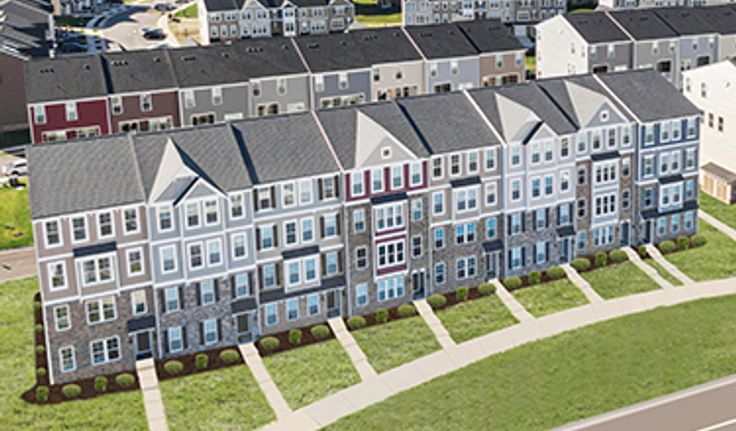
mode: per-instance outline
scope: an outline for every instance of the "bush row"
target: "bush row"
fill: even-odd
[[[681,236],[676,239],[676,241],[668,240],[664,241],[659,244],[659,249],[665,254],[671,253],[677,250],[687,250],[691,245],[694,247],[699,247],[704,245],[707,243],[707,239],[701,234],[697,234],[689,238],[685,236]]]
[[[64,396],[69,399],[78,397],[83,392],[80,385],[73,383],[63,385],[61,390]],[[122,387],[126,388],[132,386],[136,380],[130,373],[122,373],[115,378],[117,384]],[[106,392],[108,383],[107,377],[99,376],[94,378],[94,390],[97,392]],[[40,402],[44,402],[48,400],[49,392],[49,387],[45,386],[38,386],[36,389],[36,399]]]

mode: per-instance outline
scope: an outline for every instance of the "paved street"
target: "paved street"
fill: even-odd
[[[145,0],[136,4],[130,5],[120,12],[104,20],[98,28],[101,32],[101,37],[111,42],[111,49],[115,49],[114,46],[118,45],[126,50],[145,49],[166,43],[171,44],[171,38],[164,40],[148,40],[143,38],[141,31],[142,28],[155,28],[159,27],[159,20],[164,15],[157,11],[150,10],[155,4],[164,3],[174,3],[163,1]]]
[[[35,251],[33,246],[4,251],[0,251],[0,282],[18,278],[36,275],[37,269],[36,264]]]

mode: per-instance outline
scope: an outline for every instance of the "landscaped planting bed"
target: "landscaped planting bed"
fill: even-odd
[[[515,290],[512,294],[533,316],[538,317],[586,304],[589,302],[583,293],[567,278],[551,281],[546,283]]]
[[[294,329],[264,336],[259,342],[254,344],[259,352],[260,356],[264,357],[289,350],[329,340],[334,338],[334,334],[326,323],[321,325],[316,325],[299,328],[298,329],[302,333],[300,342],[295,344],[290,341],[290,334]],[[265,348],[262,342],[265,337],[272,337],[278,339],[278,347],[271,349]],[[327,330],[327,335],[322,338],[315,337],[310,330],[315,326],[324,326]]]
[[[327,341],[263,357],[264,364],[284,398],[292,409],[297,409],[359,382],[360,378],[343,347],[336,339]]]
[[[699,233],[705,237],[707,242],[704,246],[665,255],[665,258],[678,267],[682,272],[695,281],[702,281],[732,277],[736,276],[736,242],[700,218],[699,223]]]
[[[657,271],[659,275],[674,286],[682,286],[683,282],[673,275],[662,266],[658,262],[651,258],[647,258],[642,261],[646,264],[650,266]]]
[[[526,344],[487,358],[370,406],[327,427],[328,431],[383,431],[389,423],[393,429],[482,431],[489,430],[545,430],[694,386],[736,373],[736,338],[736,295],[690,302],[671,307],[664,307],[599,323]]]
[[[517,323],[518,321],[495,294],[479,299],[465,302],[438,310],[436,314],[455,342],[462,342]]]
[[[239,352],[237,346],[228,346],[220,348],[194,353],[179,356],[155,361],[156,370],[159,380],[164,380],[182,377],[207,371],[210,371],[245,363]],[[178,361],[182,366],[181,371],[174,373],[169,372],[165,369],[167,362]],[[224,361],[219,354],[225,351],[232,351],[237,359],[233,361],[229,362]],[[205,355],[207,358],[205,367],[197,367],[197,356]]]
[[[440,349],[441,347],[433,333],[420,316],[416,316],[395,321],[390,320],[386,323],[350,332],[376,372],[380,373],[423,356]]]
[[[393,322],[399,320],[408,318],[413,316],[405,316],[401,314],[398,310],[400,306],[396,306],[391,308],[385,309],[387,314],[387,321]],[[383,323],[378,322],[376,318],[377,313],[373,312],[362,316],[365,320],[366,323],[364,327],[365,328],[371,327],[377,325],[382,325]],[[346,327],[350,328],[348,324],[348,317],[343,317]]]
[[[659,289],[659,285],[633,263],[629,262],[622,263],[581,273],[581,275],[602,298],[609,299],[652,290]]]
[[[272,409],[247,366],[242,365],[216,370],[211,372],[164,381],[159,384],[170,430],[193,430],[231,429],[250,430],[255,429],[275,419]]]
[[[38,282],[36,277],[0,283],[0,320],[2,327],[0,334],[0,366],[3,376],[0,382],[0,428],[10,430],[44,430],[48,429],[93,430],[135,430],[148,429],[140,390],[110,394],[92,399],[39,406],[27,403],[20,397],[23,391],[35,383],[34,322],[33,296],[38,290]],[[107,385],[111,390],[112,384]]]

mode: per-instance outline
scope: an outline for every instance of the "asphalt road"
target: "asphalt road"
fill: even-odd
[[[0,282],[8,280],[36,275],[37,270],[34,246],[20,248],[4,251],[0,251]]]
[[[143,38],[141,28],[156,28],[158,20],[163,15],[157,11],[148,10],[156,4],[163,3],[175,4],[173,2],[146,0],[138,4],[131,5],[119,13],[107,18],[100,29],[102,33],[102,37],[119,45],[126,50],[145,49],[165,43],[165,40],[148,40]]]
[[[712,431],[736,431],[736,375],[663,397],[558,428],[554,431]]]

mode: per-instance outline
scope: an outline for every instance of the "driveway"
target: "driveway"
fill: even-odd
[[[100,25],[95,28],[100,31],[101,37],[111,42],[112,48],[116,45],[125,50],[147,49],[165,43],[170,44],[172,37],[169,37],[165,40],[148,40],[143,38],[141,29],[146,28],[160,28],[159,21],[161,18],[165,19],[165,14],[150,9],[156,4],[163,3],[175,4],[170,1],[164,1],[144,0],[136,4],[130,5],[120,12],[109,17],[102,21]]]
[[[35,254],[35,250],[33,246],[0,251],[0,282],[36,275],[37,271],[36,259]]]

